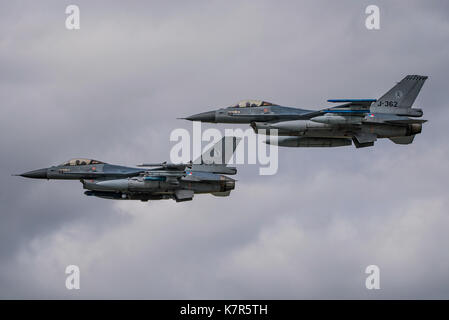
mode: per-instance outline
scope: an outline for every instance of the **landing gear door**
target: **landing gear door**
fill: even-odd
[[[193,198],[194,192],[191,190],[185,190],[181,189],[175,191],[175,198],[176,202],[189,201],[191,201]]]

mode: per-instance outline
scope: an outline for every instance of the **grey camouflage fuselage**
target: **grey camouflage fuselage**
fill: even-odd
[[[124,200],[139,200],[143,201],[165,199],[173,199],[178,202],[192,200],[195,194],[209,193],[216,196],[228,196],[235,187],[235,180],[224,175],[232,175],[237,173],[236,168],[227,166],[230,157],[239,143],[240,139],[233,137],[224,137],[222,140],[203,153],[195,163],[179,164],[164,163],[150,164],[144,164],[137,168],[114,165],[91,159],[73,159],[57,166],[30,171],[19,175],[27,178],[42,179],[80,180],[88,196],[94,196],[107,199]],[[207,163],[203,160],[205,153],[210,154],[217,152],[222,155],[221,163]]]
[[[411,108],[427,77],[428,76],[408,75],[379,99],[333,99],[327,101],[333,103],[342,103],[337,106],[318,110],[310,110],[283,106],[260,100],[247,100],[226,108],[205,112],[187,117],[186,120],[216,123],[249,123],[256,133],[269,133],[269,129],[276,129],[278,137],[269,135],[265,143],[288,147],[328,147],[345,146],[353,144],[358,148],[372,146],[378,138],[388,138],[397,144],[412,144],[415,135],[421,133],[423,124],[427,120],[417,119],[423,115],[422,109]]]

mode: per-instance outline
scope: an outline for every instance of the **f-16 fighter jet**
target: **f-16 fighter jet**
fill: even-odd
[[[243,101],[229,107],[197,114],[184,118],[188,120],[215,123],[249,123],[256,133],[260,133],[260,129],[277,129],[279,137],[269,136],[265,142],[287,147],[334,147],[354,144],[358,148],[373,146],[375,141],[379,138],[388,138],[396,144],[412,144],[415,135],[421,133],[423,123],[428,120],[417,119],[423,115],[422,109],[411,108],[427,77],[428,76],[408,75],[379,99],[332,99],[327,102],[340,104],[339,105],[321,110],[310,110],[281,106],[277,104],[258,100],[251,100]]]
[[[193,162],[182,164],[161,163],[140,165],[136,168],[114,165],[95,160],[85,159],[74,159],[57,166],[27,172],[20,175],[27,178],[80,180],[88,196],[94,196],[107,199],[148,201],[149,200],[173,199],[178,202],[192,200],[194,194],[207,193],[217,196],[228,196],[235,187],[235,180],[223,174],[233,175],[237,173],[236,168],[227,166],[240,140],[235,137],[224,137],[222,140],[203,153],[200,158]]]

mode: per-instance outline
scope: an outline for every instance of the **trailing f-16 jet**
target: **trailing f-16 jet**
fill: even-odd
[[[373,146],[375,141],[379,138],[388,138],[396,144],[412,144],[415,135],[421,133],[422,125],[427,120],[417,119],[423,115],[422,109],[411,108],[427,77],[428,76],[408,75],[381,97],[377,99],[332,99],[327,102],[340,104],[339,105],[321,110],[310,110],[281,106],[277,104],[259,100],[249,100],[243,101],[229,107],[197,114],[184,118],[188,120],[215,123],[249,123],[256,133],[260,133],[260,129],[277,129],[279,137],[269,136],[265,143],[288,147],[334,147],[354,144],[357,148]]]
[[[224,137],[222,140],[203,153],[196,161],[185,164],[159,163],[138,165],[137,168],[108,164],[100,161],[88,159],[73,159],[59,165],[27,172],[19,175],[27,178],[46,179],[80,180],[88,196],[94,196],[107,199],[148,201],[149,200],[173,199],[178,202],[192,200],[194,194],[207,193],[217,196],[228,196],[235,187],[235,180],[223,174],[233,175],[237,173],[237,168],[226,166],[241,139],[233,137]]]

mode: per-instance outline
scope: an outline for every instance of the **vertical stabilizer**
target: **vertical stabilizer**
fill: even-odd
[[[422,116],[422,111],[419,109],[412,109],[412,106],[422,87],[428,76],[412,75],[408,75],[386,93],[371,106],[371,112],[378,113],[385,113],[402,114],[412,116]]]
[[[194,163],[199,164],[209,164],[222,165],[226,166],[232,157],[235,151],[237,146],[241,139],[236,137],[229,136],[225,136],[218,142],[210,148],[203,153],[200,158],[195,160]]]

